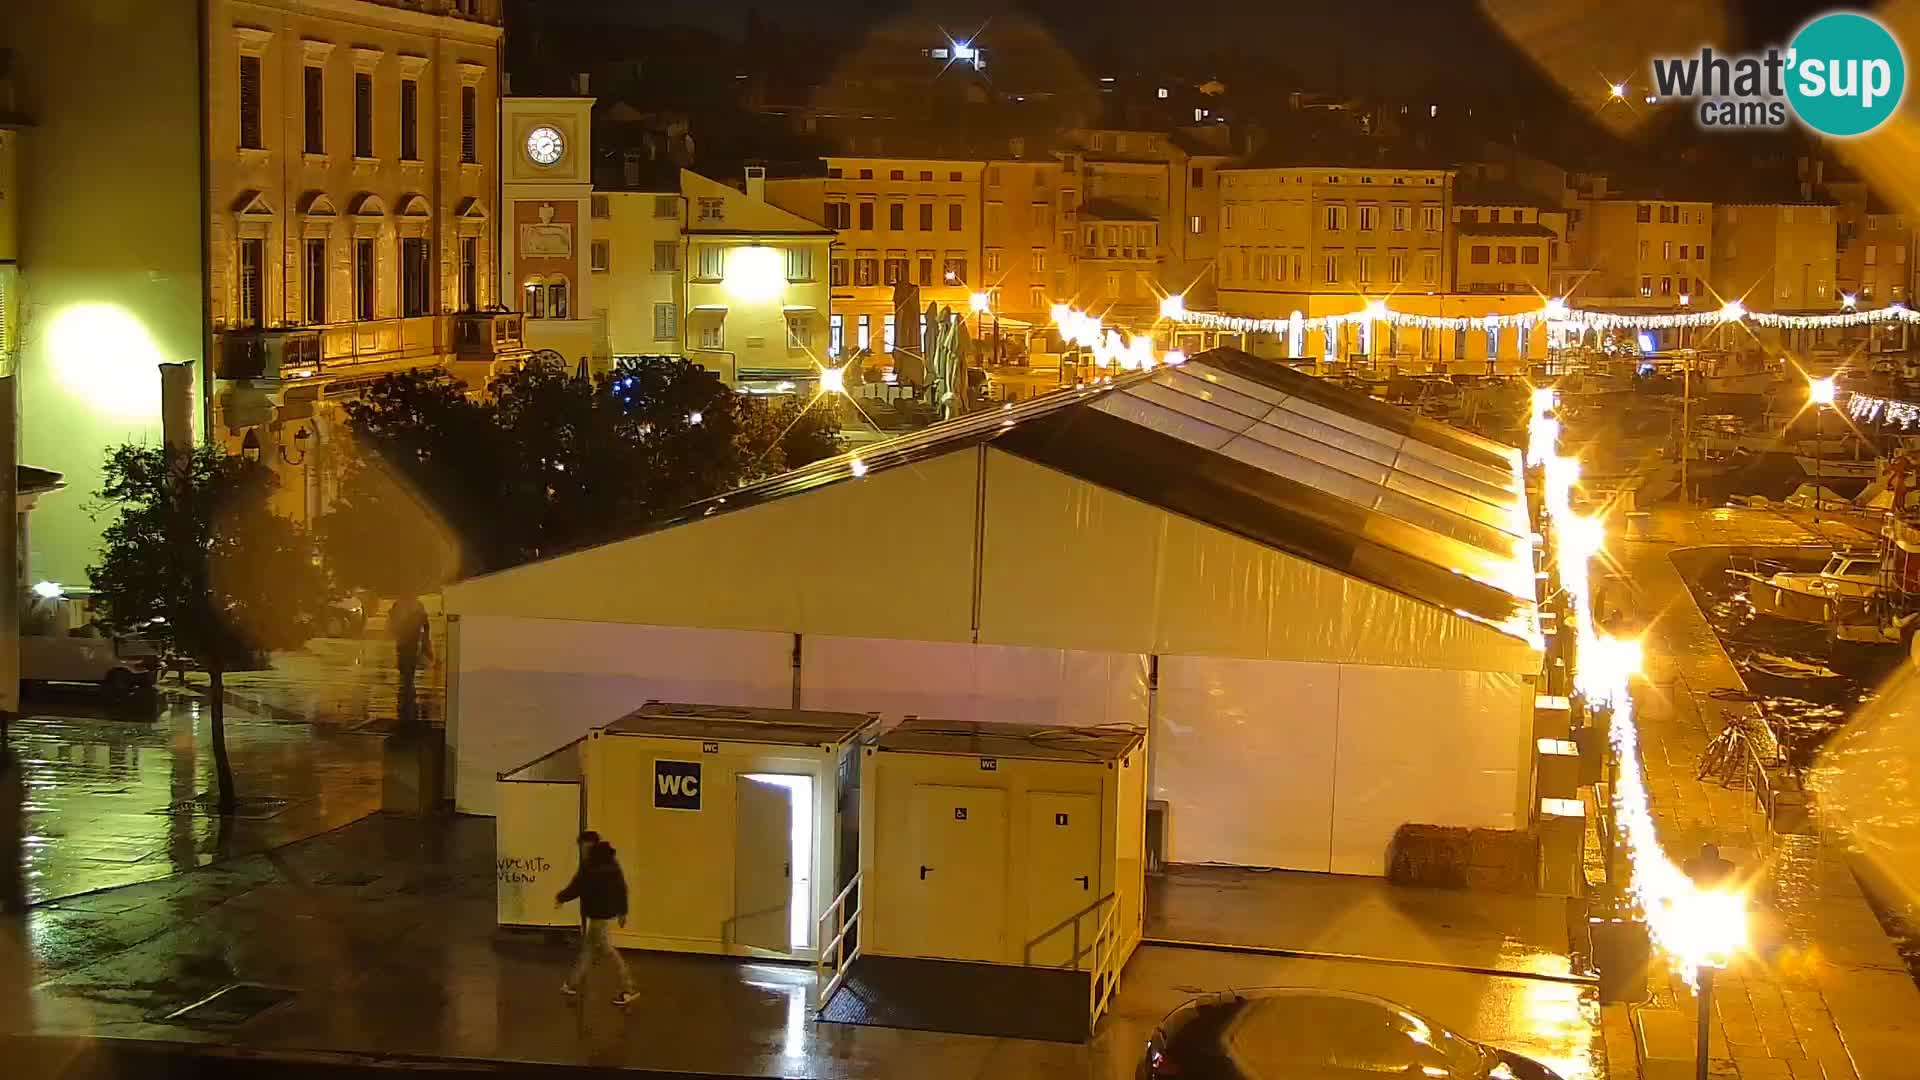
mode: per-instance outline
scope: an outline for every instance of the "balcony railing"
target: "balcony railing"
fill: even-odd
[[[305,378],[369,365],[444,361],[451,353],[461,360],[485,360],[522,349],[522,314],[515,312],[477,312],[290,327],[230,329],[216,335],[216,378],[233,380]]]
[[[1152,260],[1156,257],[1154,248],[1150,247],[1131,246],[1083,245],[1080,250],[1080,258],[1091,260],[1126,260],[1139,261]]]

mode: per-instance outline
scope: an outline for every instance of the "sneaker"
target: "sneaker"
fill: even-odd
[[[625,1006],[638,999],[640,995],[637,991],[632,990],[628,990],[619,995],[614,999],[614,1003],[619,1006]]]
[[[561,989],[562,993],[567,996],[578,996],[579,992],[575,987],[568,983],[563,982]]]

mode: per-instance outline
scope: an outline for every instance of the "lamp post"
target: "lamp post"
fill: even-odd
[[[1833,377],[1822,378],[1809,381],[1809,400],[1816,413],[1816,436],[1814,452],[1815,464],[1815,494],[1813,524],[1819,524],[1822,505],[1822,483],[1823,423],[1824,409],[1835,402],[1835,386]]]

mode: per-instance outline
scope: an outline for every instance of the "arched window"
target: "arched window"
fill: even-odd
[[[523,286],[523,313],[526,318],[546,318],[546,281],[538,276],[527,279]]]
[[[567,280],[560,276],[552,276],[547,281],[546,318],[565,319],[570,318],[568,284]]]

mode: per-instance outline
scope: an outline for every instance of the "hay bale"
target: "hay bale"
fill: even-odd
[[[1397,829],[1389,853],[1389,880],[1401,885],[1524,894],[1535,892],[1538,869],[1538,840],[1530,832],[1408,824]]]

